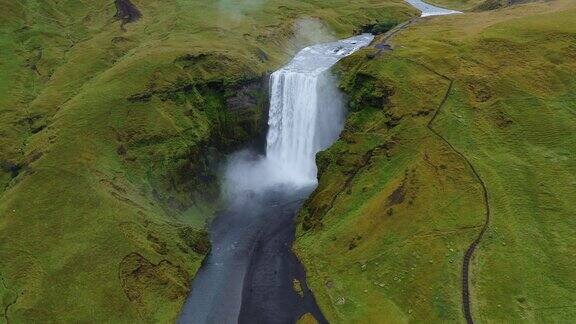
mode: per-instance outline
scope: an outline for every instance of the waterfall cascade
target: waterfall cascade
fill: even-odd
[[[344,57],[369,44],[374,36],[366,34],[333,43],[321,44],[305,48],[286,66],[272,74],[270,82],[270,99],[269,130],[267,138],[267,162],[273,164],[279,173],[278,180],[299,185],[316,183],[316,170],[315,157],[316,153],[330,145],[338,136],[342,129],[344,118],[344,112],[343,101],[329,70],[336,63]]]

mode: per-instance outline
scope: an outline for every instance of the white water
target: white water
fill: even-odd
[[[337,139],[342,129],[345,116],[344,100],[336,85],[336,81],[329,71],[338,61],[370,43],[374,37],[369,34],[364,34],[337,42],[314,45],[301,50],[288,65],[272,74],[270,80],[270,97],[269,128],[267,138],[266,155],[258,159],[249,159],[246,154],[238,154],[232,157],[228,164],[225,178],[228,195],[248,190],[259,191],[281,184],[301,187],[317,184],[315,156],[318,152],[326,148]]]
[[[342,129],[345,113],[342,95],[336,87],[336,82],[329,71],[338,61],[370,43],[374,37],[369,33],[336,42],[314,45],[301,50],[288,65],[272,74],[270,80],[270,106],[266,153],[264,157],[255,158],[247,152],[240,152],[230,157],[225,176],[225,195],[230,197],[242,192],[249,191],[259,192],[280,184],[299,188],[317,184],[317,172],[315,157],[318,152],[326,148],[337,139]],[[421,17],[456,14],[461,12],[437,7],[418,0],[405,0],[410,4],[421,11]]]
[[[406,3],[407,2],[416,8],[421,11],[421,17],[433,16],[444,15],[457,14],[462,12],[459,11],[451,10],[438,7],[431,5],[420,0],[406,0]]]

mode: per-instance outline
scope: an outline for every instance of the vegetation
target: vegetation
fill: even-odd
[[[190,281],[210,247],[204,225],[219,208],[216,171],[225,153],[262,134],[265,123],[267,74],[285,63],[297,49],[310,43],[349,36],[360,31],[384,32],[418,13],[400,0],[322,0],[214,1],[194,0],[144,1],[0,0],[0,180],[0,322],[174,322],[190,288]],[[342,89],[349,94],[351,112],[340,141],[318,156],[321,184],[299,215],[297,250],[307,268],[310,284],[326,316],[334,322],[462,321],[462,266],[464,253],[485,225],[489,224],[471,262],[472,312],[480,322],[569,322],[576,314],[573,252],[576,247],[575,197],[576,61],[576,4],[570,0],[539,2],[479,13],[480,9],[500,9],[504,2],[493,0],[433,0],[435,4],[471,12],[461,15],[420,20],[392,38],[393,52],[370,47],[338,65]]]
[[[489,3],[494,3],[498,2],[499,6],[508,0],[432,0],[428,1],[424,1],[433,4],[440,7],[453,9],[458,10],[468,10],[473,9],[480,6],[485,6]]]
[[[574,162],[573,153],[576,149],[576,83],[573,76],[576,70],[576,4],[572,1],[557,0],[515,6],[500,10],[420,20],[392,38],[394,51],[376,55],[377,49],[367,49],[341,63],[342,88],[349,93],[352,110],[341,138],[333,147],[319,155],[320,185],[299,216],[297,250],[308,271],[309,282],[326,316],[333,322],[464,322],[462,300],[462,266],[464,254],[486,223],[488,207],[490,217],[487,229],[472,258],[470,273],[472,312],[477,322],[570,322],[576,314],[573,249],[576,245]],[[488,205],[482,197],[486,189]]]
[[[385,33],[389,31],[393,28],[398,25],[398,22],[394,21],[386,21],[382,22],[375,22],[377,23],[367,25],[362,27],[361,32],[364,33],[370,33],[374,35],[377,35]]]
[[[218,186],[214,170],[224,152],[261,134],[265,109],[266,74],[287,61],[295,49],[320,39],[348,36],[365,24],[405,19],[417,12],[399,0],[379,1],[205,1],[197,0],[149,2],[120,0],[78,1],[31,0],[27,1],[1,1],[0,25],[0,229],[0,320],[14,322],[173,322],[189,290],[189,283],[210,245],[203,227],[218,207]]]

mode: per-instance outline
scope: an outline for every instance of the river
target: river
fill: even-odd
[[[370,43],[373,35],[365,34],[337,42],[310,46],[300,51],[289,64],[272,74],[270,80],[270,99],[269,126],[265,156],[246,150],[237,152],[229,158],[224,179],[223,193],[228,207],[225,212],[218,215],[210,227],[210,237],[213,245],[211,252],[196,275],[191,292],[180,319],[180,323],[292,323],[305,313],[310,313],[320,322],[326,322],[306,284],[304,270],[291,249],[295,232],[294,217],[304,201],[317,185],[315,157],[316,153],[332,144],[339,137],[345,118],[344,101],[329,70],[338,61]]]
[[[228,208],[214,219],[209,229],[212,248],[195,277],[190,295],[184,306],[179,323],[295,323],[303,314],[310,313],[319,323],[327,323],[311,292],[307,287],[304,269],[291,249],[295,234],[294,218],[304,201],[317,186],[316,153],[330,146],[338,137],[342,129],[345,117],[344,100],[329,69],[343,58],[370,44],[373,39],[372,35],[365,34],[332,43],[314,45],[301,50],[290,63],[272,74],[270,80],[270,107],[266,151],[263,155],[245,149],[229,156],[224,178],[223,193]],[[419,0],[406,0],[422,11],[422,16],[449,14],[458,12],[430,6]]]

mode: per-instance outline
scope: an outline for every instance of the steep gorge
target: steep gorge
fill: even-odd
[[[125,1],[94,1],[89,4],[38,0],[23,3],[2,1],[6,14],[0,18],[0,41],[3,45],[0,86],[0,183],[3,190],[0,199],[0,268],[4,284],[0,289],[2,307],[10,321],[171,321],[177,317],[193,276],[210,246],[203,226],[219,207],[216,176],[220,156],[262,133],[267,82],[261,82],[273,67],[279,67],[291,54],[290,50],[313,40],[300,37],[293,26],[318,25],[318,20],[305,20],[310,16],[323,18],[343,16],[350,19],[326,19],[338,35],[350,35],[355,28],[372,20],[383,20],[412,14],[399,0],[368,7],[337,1],[332,11],[294,1],[236,8],[190,2],[164,2],[158,5],[133,0],[136,11]],[[255,19],[238,19],[239,15],[254,15]]]

